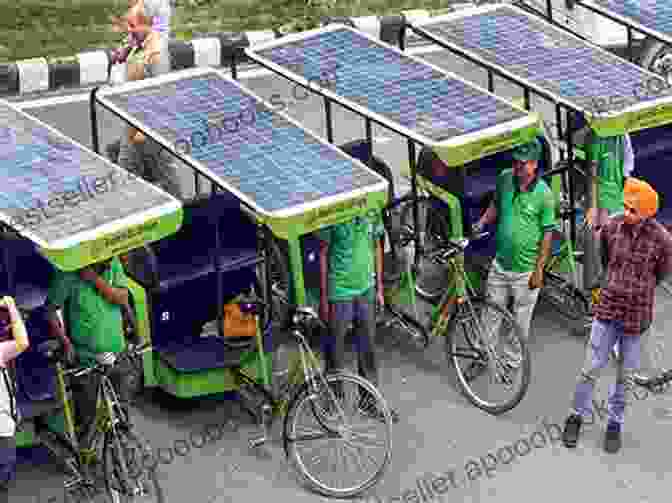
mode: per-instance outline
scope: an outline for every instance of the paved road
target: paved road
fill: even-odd
[[[381,384],[387,399],[401,413],[401,421],[394,429],[394,457],[385,478],[366,496],[371,501],[426,503],[440,500],[436,491],[447,488],[442,500],[457,500],[468,502],[555,502],[599,500],[620,503],[666,503],[669,499],[670,444],[672,396],[644,397],[634,404],[623,435],[623,450],[618,455],[606,455],[601,448],[604,411],[597,415],[596,425],[588,428],[580,448],[570,453],[556,441],[568,407],[576,375],[583,361],[584,342],[568,334],[565,321],[543,304],[536,311],[531,342],[533,376],[528,395],[516,409],[500,417],[492,417],[474,408],[455,390],[438,341],[422,354],[399,342],[392,332],[378,334],[381,345]],[[222,438],[160,467],[161,480],[169,503],[218,503],[262,500],[308,502],[327,500],[298,488],[278,446],[272,446],[270,458],[259,457],[247,451],[246,440],[255,429],[231,402],[169,403],[153,398],[136,410],[136,424],[156,448],[168,447],[188,437],[189,432],[209,424],[230,424],[220,430]],[[21,466],[11,502],[63,502],[60,472],[49,464],[37,467]],[[90,145],[87,102],[40,107],[32,110],[38,117],[86,145]],[[398,176],[399,166],[405,162],[406,145],[402,139],[387,131],[375,128],[376,153],[387,161]],[[290,114],[321,135],[325,134],[320,100],[313,98],[293,104]],[[364,123],[348,112],[335,112],[337,143],[364,136]],[[485,75],[441,52],[425,55],[427,59],[485,86]],[[291,97],[291,88],[278,78],[261,77],[242,81],[267,99],[275,92]],[[662,292],[658,299],[653,337],[660,338],[670,316],[672,303]],[[120,135],[120,124],[104,113],[103,145]],[[614,378],[611,371],[596,393],[598,403],[606,398],[607,382]],[[502,96],[522,97],[520,90],[497,84]],[[553,122],[552,107],[543,106],[544,118]],[[672,350],[665,354],[663,365],[672,366]],[[441,474],[455,483],[430,478]],[[197,435],[193,441],[200,445],[202,441]]]

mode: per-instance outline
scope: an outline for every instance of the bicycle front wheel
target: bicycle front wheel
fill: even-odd
[[[285,450],[288,458],[297,471],[304,484],[314,491],[328,497],[341,498],[352,497],[371,487],[382,477],[391,460],[391,413],[380,392],[368,381],[358,376],[344,372],[326,375],[319,379],[317,392],[308,381],[298,391],[290,404],[284,423],[283,437]]]
[[[493,415],[499,415],[512,409],[519,404],[528,389],[531,372],[531,365],[528,347],[520,337],[517,323],[514,317],[505,309],[485,298],[467,298],[452,317],[448,326],[448,335],[446,339],[446,351],[449,362],[453,363],[461,393],[475,406]]]
[[[119,425],[106,433],[104,455],[104,471],[107,491],[111,502],[116,503],[165,503],[165,498],[156,473],[156,459],[148,442],[133,432],[126,426]]]

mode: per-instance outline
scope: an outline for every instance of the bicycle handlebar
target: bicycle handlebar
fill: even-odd
[[[469,237],[456,240],[449,239],[439,245],[438,244],[438,249],[428,254],[429,260],[439,263],[444,263],[456,254],[464,252],[471,242],[487,237],[491,233],[487,232],[480,232]]]

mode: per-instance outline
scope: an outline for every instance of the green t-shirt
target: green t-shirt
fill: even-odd
[[[374,217],[356,217],[352,221],[327,227],[318,231],[317,236],[320,240],[329,244],[328,257],[328,297],[329,301],[345,301],[365,293],[374,286],[375,262],[375,253],[374,242],[383,236],[384,230],[382,219],[379,213]]]
[[[597,207],[605,209],[611,214],[622,212],[624,203],[623,191],[625,176],[629,176],[624,171],[624,136],[602,137],[592,134],[590,137],[590,141],[586,147],[587,161],[598,161],[598,188]]]
[[[122,315],[121,306],[110,303],[98,292],[94,284],[81,279],[78,272],[67,272],[57,271],[49,287],[48,298],[49,305],[63,309],[67,302],[68,312],[63,314],[69,319],[69,336],[81,364],[86,365],[93,365],[95,361],[95,354],[108,352],[118,353],[124,350],[125,342],[123,334]],[[121,262],[115,257],[101,276],[107,283],[116,288],[126,288],[128,283]]]
[[[538,178],[529,186],[528,191],[521,192],[511,170],[507,169],[498,175],[495,202],[497,210],[496,259],[498,263],[504,270],[512,272],[532,272],[535,267],[544,233],[554,229],[556,225],[554,200],[552,192],[546,183]]]

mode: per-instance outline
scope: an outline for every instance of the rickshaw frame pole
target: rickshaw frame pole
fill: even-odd
[[[333,124],[331,101],[329,97],[323,95],[324,101],[325,112],[326,130],[328,142],[332,144],[334,143]]]
[[[488,91],[492,93],[494,93],[494,77],[493,72],[489,69],[487,70],[488,78]]]
[[[580,0],[574,0],[575,4],[591,11],[598,15],[608,19],[628,29],[631,35],[632,31],[653,39],[666,45],[670,45],[670,40],[666,40],[657,35],[650,30],[644,31],[638,29],[611,14],[602,11]],[[628,39],[629,46],[631,45],[632,39],[630,35]],[[633,50],[629,47],[629,51]]]
[[[572,244],[576,243],[577,232],[575,215],[576,211],[575,205],[576,205],[573,181],[575,177],[571,176],[574,170],[574,158],[573,129],[574,119],[573,112],[566,108],[566,135],[568,162],[568,171],[567,171],[569,179],[568,187],[569,204],[570,226],[570,240]]]
[[[373,151],[373,147],[372,126],[371,119],[367,117],[365,120],[366,138],[369,145],[369,155],[367,164],[369,168],[373,169],[373,157],[374,159]]]
[[[97,118],[96,103],[96,97],[97,93],[100,88],[101,87],[97,86],[91,92],[89,98],[90,117],[91,125],[92,143],[93,149],[96,154],[100,154],[99,145],[99,139]]]
[[[411,189],[413,205],[413,217],[415,229],[414,236],[415,247],[414,260],[414,270],[418,270],[420,256],[423,252],[420,238],[419,219],[418,193],[417,180],[415,146],[415,142],[411,138],[407,139],[408,147],[408,153],[409,167],[411,175]]]

